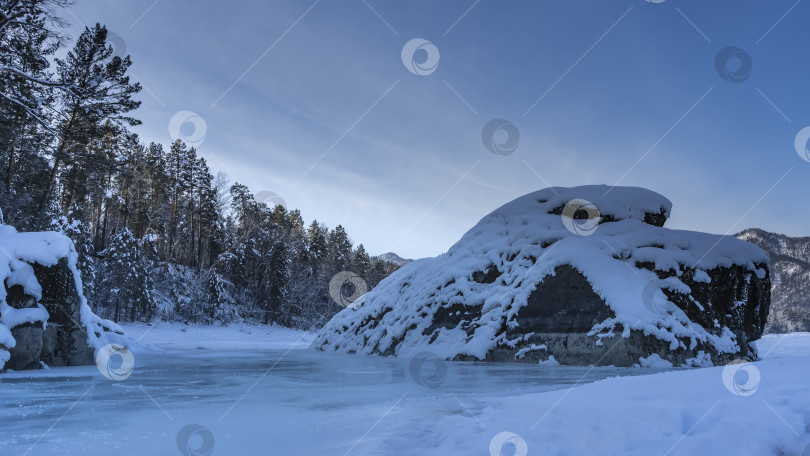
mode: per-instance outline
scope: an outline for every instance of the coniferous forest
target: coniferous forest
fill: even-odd
[[[131,56],[117,56],[103,24],[87,27],[77,38],[65,35],[65,24],[53,11],[71,4],[71,0],[21,0],[3,2],[0,14],[0,204],[4,222],[22,231],[55,230],[65,233],[75,242],[86,296],[96,314],[117,321],[149,321],[153,319],[201,323],[250,321],[304,328],[319,327],[342,308],[330,295],[330,281],[338,272],[349,271],[363,279],[369,290],[397,268],[396,264],[369,256],[361,243],[355,247],[342,225],[330,228],[314,220],[307,224],[299,211],[258,201],[245,185],[230,182],[225,174],[214,175],[198,151],[178,140],[170,144],[144,143],[130,130],[141,123],[137,118],[141,86],[130,77]]]

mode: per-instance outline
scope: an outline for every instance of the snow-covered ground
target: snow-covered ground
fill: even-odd
[[[555,455],[582,454],[625,454],[642,455],[665,454],[701,455],[809,455],[810,448],[810,333],[796,333],[787,335],[767,335],[757,344],[764,360],[751,364],[661,373],[630,378],[614,378],[551,392],[526,394],[504,398],[481,398],[482,410],[475,420],[461,416],[444,417],[427,430],[424,441],[435,443],[424,454],[483,454],[492,437],[503,430],[519,435],[530,454]],[[477,423],[481,432],[471,432]]]
[[[667,371],[653,369],[510,364],[450,363],[422,357],[419,363],[398,359],[318,352],[306,349],[314,334],[273,327],[194,327],[161,324],[124,327],[130,337],[141,340],[141,348],[134,351],[134,369],[121,382],[104,377],[95,365],[0,374],[0,451],[1,455],[74,454],[88,455],[255,454],[334,455],[516,455],[621,454],[802,455],[810,441],[810,333],[766,337],[757,344],[763,361],[729,367]]]
[[[152,325],[138,324],[124,325],[127,336],[137,341],[136,352],[153,352],[161,350],[194,349],[214,350],[219,349],[274,349],[307,348],[315,337],[314,333],[305,332],[277,326],[257,325],[201,326],[177,323],[158,322]]]

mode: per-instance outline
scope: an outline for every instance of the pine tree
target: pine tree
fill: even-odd
[[[168,175],[168,180],[167,184],[170,196],[170,211],[171,215],[168,233],[168,258],[175,261],[178,249],[178,240],[182,235],[180,227],[184,213],[183,208],[185,196],[191,185],[189,171],[190,168],[186,162],[188,158],[188,150],[186,144],[178,139],[171,146],[167,155],[166,160]]]
[[[365,279],[368,275],[371,265],[371,261],[369,255],[367,254],[363,245],[359,244],[354,253],[352,262],[353,266],[353,270],[356,274]]]
[[[116,133],[112,125],[106,125],[110,130],[101,137],[90,139],[85,147],[75,150],[63,162],[60,175],[61,198],[59,198],[59,207],[66,209],[74,208],[85,221],[95,201],[102,200],[112,180],[121,187],[119,192],[124,201],[120,209],[125,216],[129,216],[131,210],[136,203],[137,197],[136,193],[137,153],[141,147],[134,135]]]
[[[131,98],[142,89],[139,83],[132,84],[126,74],[131,62],[129,56],[122,58],[113,55],[113,47],[106,44],[107,28],[97,23],[92,29],[86,27],[73,48],[64,59],[56,59],[60,83],[71,89],[59,92],[58,103],[62,120],[57,127],[59,134],[58,144],[53,154],[54,162],[40,204],[40,209],[46,208],[51,191],[56,182],[62,163],[69,161],[93,139],[98,138],[109,132],[119,133],[127,126],[139,125],[140,121],[125,115],[141,104]]]
[[[265,324],[269,323],[269,318],[271,315],[279,317],[283,308],[285,308],[287,303],[289,275],[288,258],[288,251],[287,246],[283,239],[278,239],[273,245],[270,254],[269,264],[270,274],[270,284],[268,292],[269,296],[269,311],[265,315]]]
[[[338,272],[351,269],[352,245],[345,230],[342,225],[338,225],[334,230],[329,233],[328,241],[329,259],[331,265],[335,272]]]
[[[263,217],[261,208],[255,200],[253,195],[247,187],[238,183],[236,183],[230,187],[230,202],[236,221],[237,235],[241,237],[252,237],[256,235]]]
[[[53,91],[60,86],[58,82],[52,81],[48,72],[49,60],[61,44],[62,38],[55,30],[65,24],[50,12],[53,2],[28,0],[0,3],[0,179],[0,203],[7,216],[7,222],[15,225],[19,229],[30,229],[39,211],[39,201],[32,195],[38,195],[44,190],[49,165],[42,154],[53,139],[50,106],[53,102]]]
[[[51,128],[50,121],[43,111],[43,105],[50,103],[51,88],[67,89],[61,82],[52,80],[46,70],[50,65],[48,57],[54,54],[62,44],[63,37],[56,29],[66,26],[66,22],[55,14],[54,9],[68,7],[71,0],[18,0],[0,2],[0,98],[4,100],[4,108],[13,107],[18,120],[26,119],[34,121],[47,129]]]
[[[221,276],[213,270],[206,271],[206,287],[208,296],[207,301],[208,306],[206,311],[209,321],[227,323],[228,321],[226,305],[228,305],[224,282]]]
[[[372,263],[371,267],[371,271],[367,274],[367,282],[369,287],[372,288],[378,285],[381,280],[387,276],[385,262],[377,260]]]
[[[323,264],[327,261],[328,257],[327,235],[328,233],[327,229],[319,224],[317,220],[313,220],[310,225],[307,231],[308,257],[308,261],[313,275],[317,276],[321,269]]]
[[[192,259],[191,264],[200,267],[208,267],[204,263],[206,259],[214,257],[218,254],[215,240],[219,226],[219,214],[217,210],[217,195],[214,180],[204,159],[201,157],[196,160],[194,174],[195,178],[194,185],[196,192],[194,199],[196,203],[195,210],[197,220],[195,233],[196,241],[192,243]],[[196,243],[196,252],[193,251]]]
[[[134,321],[138,318],[149,319],[154,315],[155,305],[152,294],[151,264],[141,251],[141,246],[129,230],[125,228],[113,238],[109,246],[102,254],[104,259],[102,284],[105,286],[107,301],[113,304],[113,318],[117,323],[125,315],[129,321]]]

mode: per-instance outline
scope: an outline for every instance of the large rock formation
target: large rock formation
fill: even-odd
[[[19,233],[12,227],[0,224],[0,277],[4,277],[4,286],[0,288],[0,370],[9,369],[17,370],[39,368],[43,362],[48,365],[69,365],[92,364],[95,349],[100,348],[113,333],[122,334],[121,329],[113,323],[99,318],[90,310],[82,293],[80,274],[76,266],[77,254],[72,242],[66,236],[53,232]]]
[[[520,197],[487,215],[444,255],[407,264],[332,319],[322,330],[313,345],[314,349],[410,357],[427,350],[448,359],[529,362],[555,360],[565,365],[646,365],[660,358],[676,365],[701,366],[726,363],[735,358],[756,359],[756,352],[750,343],[762,335],[770,300],[769,258],[758,247],[731,237],[663,228],[672,208],[668,199],[647,189],[628,187],[587,186],[571,188],[549,188]]]

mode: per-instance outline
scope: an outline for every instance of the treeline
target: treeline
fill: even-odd
[[[330,279],[341,271],[352,271],[371,288],[398,266],[369,257],[361,244],[355,247],[342,226],[330,229],[316,221],[306,225],[299,211],[257,202],[246,185],[228,183],[224,175],[213,176],[205,160],[179,139],[165,148],[160,144],[144,144],[128,129],[141,123],[130,114],[141,104],[133,98],[142,88],[127,75],[132,59],[115,55],[103,25],[86,28],[70,47],[54,8],[70,5],[64,0],[0,1],[0,205],[6,222],[22,230],[56,229],[69,235],[76,244],[86,295],[97,313],[120,322],[157,318],[210,323],[244,319],[302,327],[321,325],[340,309],[329,290]],[[53,58],[59,50],[67,51],[64,58]]]

